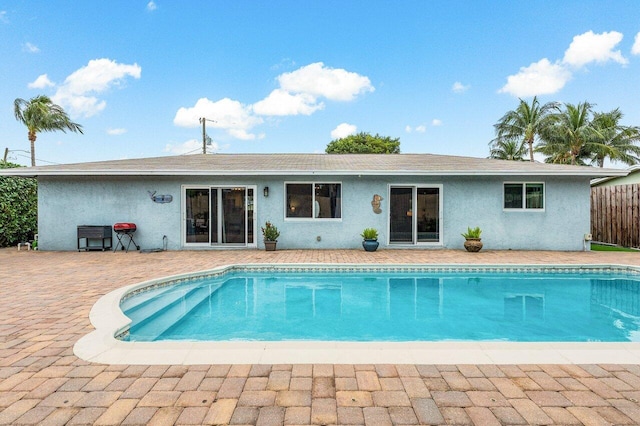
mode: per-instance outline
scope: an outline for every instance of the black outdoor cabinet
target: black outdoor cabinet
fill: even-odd
[[[111,249],[112,245],[112,226],[104,225],[97,226],[93,225],[79,225],[77,228],[77,245],[78,251],[85,250],[85,251],[92,250],[100,250],[104,251],[107,249]],[[80,246],[82,242],[84,246]]]

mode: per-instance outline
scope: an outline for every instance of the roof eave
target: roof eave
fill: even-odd
[[[627,176],[628,170],[616,170],[608,169],[605,173],[592,169],[585,169],[584,171],[568,170],[543,171],[511,170],[449,170],[433,171],[413,170],[393,171],[389,170],[381,171],[366,170],[362,171],[344,170],[288,170],[266,170],[262,171],[250,170],[223,171],[203,170],[49,170],[33,171],[12,169],[16,172],[0,175],[26,177],[53,176],[209,176],[213,175],[224,176],[280,176],[284,175],[299,176],[311,175],[344,176],[483,176],[581,176],[594,178],[603,176],[610,177]]]

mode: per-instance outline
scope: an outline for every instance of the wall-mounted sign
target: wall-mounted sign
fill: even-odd
[[[150,192],[152,191],[148,191],[151,200],[157,203],[168,203],[172,202],[173,198],[172,195],[155,195],[156,191]]]

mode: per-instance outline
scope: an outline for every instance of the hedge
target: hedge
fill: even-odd
[[[37,234],[37,182],[35,178],[10,177],[0,176],[0,247],[13,246],[20,242],[33,240],[35,232]],[[12,163],[0,161],[0,168],[13,168],[22,166]]]

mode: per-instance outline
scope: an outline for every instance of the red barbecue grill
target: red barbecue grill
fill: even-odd
[[[113,229],[116,233],[118,241],[114,249],[114,253],[120,246],[122,250],[125,250],[125,243],[127,243],[126,251],[127,253],[132,242],[138,251],[140,248],[133,239],[133,235],[136,231],[137,227],[135,223],[117,223],[113,225]]]

